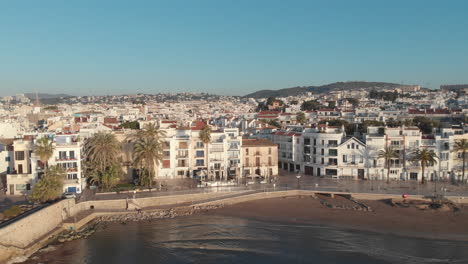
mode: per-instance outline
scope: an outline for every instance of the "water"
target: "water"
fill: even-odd
[[[359,231],[354,231],[325,226],[285,224],[230,217],[207,215],[197,215],[149,222],[130,223],[126,225],[110,223],[106,229],[100,230],[88,239],[69,242],[45,256],[45,263],[203,263],[322,263],[344,263],[348,264],[379,263],[468,263],[468,243],[461,241],[430,240]]]

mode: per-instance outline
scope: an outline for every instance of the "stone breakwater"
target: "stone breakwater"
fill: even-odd
[[[162,209],[151,211],[145,211],[143,210],[121,214],[116,214],[100,216],[95,219],[95,222],[99,223],[102,222],[118,222],[122,223],[138,221],[145,221],[159,219],[172,218],[176,217],[193,215],[193,214],[224,207],[224,204],[219,204],[217,205],[196,206],[184,207],[178,207],[167,209]]]

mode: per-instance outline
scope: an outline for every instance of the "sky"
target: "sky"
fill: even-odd
[[[421,85],[431,88],[438,88],[440,84],[468,83],[468,1],[462,0],[433,1],[429,0],[325,0],[321,1],[233,0],[178,0],[156,1],[83,0],[77,1],[28,0],[16,1],[0,0],[0,95],[11,95],[24,92],[61,93],[76,95],[92,95],[173,92],[203,92],[230,95],[242,95],[262,89],[277,89],[297,86],[320,85],[338,81],[380,81]]]

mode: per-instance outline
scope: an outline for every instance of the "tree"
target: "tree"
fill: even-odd
[[[334,109],[336,106],[336,101],[328,101],[328,107]]]
[[[389,176],[390,172],[391,159],[398,158],[398,155],[395,150],[391,147],[386,146],[383,150],[380,150],[377,157],[379,158],[377,159],[384,159],[385,161],[385,166],[387,170],[387,182],[388,184],[390,180]]]
[[[462,164],[462,183],[465,183],[465,168],[466,158],[468,150],[468,140],[466,139],[460,139],[462,140],[455,141],[455,143],[454,147],[452,151],[455,152],[461,152]]]
[[[424,185],[425,181],[425,168],[430,165],[432,164],[436,164],[437,162],[437,156],[433,150],[429,150],[425,148],[421,150],[417,149],[412,152],[412,156],[410,160],[414,162],[417,162],[421,164],[422,176],[422,182]]]
[[[293,105],[297,105],[299,103],[298,100],[293,100],[289,102],[291,103],[289,104]]]
[[[359,106],[359,100],[355,98],[347,98],[345,99],[355,107]]]
[[[99,185],[103,189],[107,190],[113,187],[119,182],[121,174],[121,168],[119,164],[112,164],[107,170],[102,173],[96,172],[96,171],[91,173],[89,177],[90,179],[90,183]]]
[[[268,121],[268,124],[275,127],[280,128],[281,128],[281,124],[277,121],[272,119]]]
[[[87,159],[86,164],[89,182],[92,184],[98,184],[102,189],[107,189],[113,186],[120,178],[120,170],[119,157],[121,153],[122,146],[116,138],[114,134],[102,132],[99,132],[85,142],[84,151]]]
[[[140,129],[140,126],[138,121],[128,121],[124,123],[119,126],[119,127],[123,128],[132,129]]]
[[[97,172],[102,174],[109,168],[113,165],[118,164],[118,158],[120,154],[121,150],[121,144],[116,138],[114,134],[102,132],[98,132],[92,137],[87,140],[84,147],[86,156],[88,160],[88,164],[92,170],[96,170]]]
[[[428,134],[432,133],[434,127],[438,127],[440,126],[440,122],[426,117],[424,116],[417,116],[413,118],[413,122],[423,133]]]
[[[302,103],[301,108],[302,111],[310,111],[319,109],[321,106],[319,102],[315,100],[310,100]]]
[[[133,160],[134,166],[140,169],[140,184],[149,187],[151,187],[154,178],[156,174],[156,167],[162,162],[163,158],[163,150],[162,143],[158,139],[149,137],[144,137],[135,142],[134,149],[134,153]]]
[[[45,203],[45,202],[54,200],[60,197],[62,193],[63,189],[63,182],[65,178],[65,172],[61,169],[56,166],[52,166],[46,169],[46,173],[44,177],[43,177],[37,182],[33,188],[29,198],[32,202]]]
[[[39,156],[40,160],[45,166],[47,169],[48,164],[48,160],[52,157],[55,148],[52,141],[49,137],[42,137],[36,141],[35,148],[35,154]]]
[[[303,124],[307,122],[307,119],[304,113],[305,112],[298,112],[296,115],[296,121],[301,124]]]
[[[154,138],[157,142],[162,142],[162,140],[166,135],[166,131],[159,129],[161,128],[154,123],[148,123],[143,126],[143,129],[137,131],[129,135],[127,139],[131,141],[137,141],[144,138]]]
[[[210,175],[210,171],[208,161],[208,145],[211,141],[211,127],[208,125],[206,125],[200,130],[199,135],[200,140],[204,143],[205,147],[205,153],[207,170],[207,174]]]

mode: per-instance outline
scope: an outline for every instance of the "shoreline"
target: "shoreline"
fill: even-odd
[[[276,222],[286,224],[309,224],[353,230],[401,236],[413,238],[445,240],[468,241],[468,205],[461,206],[460,212],[442,212],[431,209],[403,208],[396,208],[381,201],[360,200],[358,201],[370,206],[373,211],[337,209],[327,208],[318,201],[308,196],[293,196],[295,197],[273,198],[252,201],[226,206],[222,208],[204,212],[205,214],[238,217],[254,220]]]
[[[212,203],[188,206],[177,206],[154,210],[143,210],[140,214],[134,211],[125,213],[104,215],[98,216],[74,231],[76,232],[97,223],[123,223],[145,221],[155,221],[159,219],[164,219],[187,216],[198,214],[237,217],[254,220],[274,222],[285,224],[306,224],[340,228],[352,231],[360,231],[414,238],[459,241],[468,241],[468,205],[458,205],[457,211],[425,209],[419,209],[415,207],[403,208],[387,203],[383,200],[358,200],[337,196],[333,197],[305,194],[297,194],[288,196],[268,197],[234,203],[220,200],[216,204]],[[30,263],[35,257],[47,254],[49,246],[57,246],[56,241],[51,240],[30,257],[24,263]],[[427,203],[427,201],[417,200],[409,200],[421,203]]]

